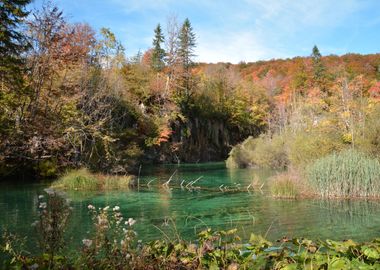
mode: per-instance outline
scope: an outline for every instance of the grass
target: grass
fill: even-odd
[[[112,190],[127,189],[130,187],[132,178],[131,176],[106,176],[104,180],[104,189],[107,190]]]
[[[131,176],[115,176],[109,175],[95,174],[90,172],[85,168],[69,171],[52,184],[52,187],[67,190],[91,191],[102,190],[112,190],[127,189],[130,187],[133,177]]]
[[[273,197],[278,198],[295,199],[300,196],[304,194],[304,189],[303,189],[300,181],[298,175],[297,175],[293,172],[284,172],[273,177],[269,180],[269,184],[270,192]]]
[[[306,172],[307,172],[308,180],[311,185],[320,196],[327,198],[344,198],[367,197],[371,198],[380,197],[380,164],[378,160],[370,158],[363,154],[355,150],[350,149],[337,153],[335,153],[319,159],[307,167]]]

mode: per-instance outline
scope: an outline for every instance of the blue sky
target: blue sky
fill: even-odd
[[[232,62],[266,60],[274,58],[284,58],[309,55],[315,43],[323,55],[332,54],[359,53],[363,54],[380,52],[380,0],[56,0],[54,1],[63,11],[70,22],[87,22],[97,30],[104,26],[111,29],[126,48],[126,54],[130,56],[136,54],[139,50],[144,51],[150,47],[152,42],[153,30],[159,22],[165,31],[168,17],[176,16],[180,24],[187,16],[191,22],[197,37],[196,60],[203,62]],[[31,7],[40,7],[42,0],[35,0]]]

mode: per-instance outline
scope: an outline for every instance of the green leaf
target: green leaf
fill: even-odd
[[[348,263],[347,259],[341,258],[335,258],[330,264],[328,268],[330,270],[344,270],[349,269],[349,261]]]
[[[291,264],[285,266],[279,269],[284,270],[297,270],[297,264],[295,263]]]
[[[209,269],[212,270],[219,270],[220,269],[216,262],[212,262],[209,266]]]
[[[373,247],[366,246],[362,246],[361,249],[365,256],[366,256],[371,259],[380,259],[380,255],[378,251],[379,250],[377,250]]]

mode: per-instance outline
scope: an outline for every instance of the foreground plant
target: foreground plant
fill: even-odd
[[[156,240],[144,244],[137,239],[137,234],[133,228],[136,222],[133,218],[124,219],[119,206],[99,208],[89,204],[88,208],[93,221],[94,228],[91,234],[82,240],[82,246],[75,257],[70,258],[54,255],[51,261],[45,253],[34,255],[30,253],[17,251],[15,247],[18,240],[14,235],[4,234],[3,250],[11,259],[7,261],[3,268],[28,269],[230,269],[288,269],[380,269],[380,238],[366,243],[359,243],[349,240],[340,242],[331,240],[321,241],[314,241],[306,239],[289,239],[285,237],[275,243],[270,242],[261,236],[252,234],[249,241],[243,243],[236,233],[237,229],[226,231],[213,231],[209,228],[199,233],[195,241],[186,241],[178,237],[174,240]],[[40,206],[48,220],[52,220],[49,212],[58,209],[49,205],[55,201],[51,201],[50,196],[45,205],[41,200]],[[62,245],[55,245],[51,243],[46,246],[46,250],[56,252],[62,249]],[[53,239],[49,233],[45,238],[48,242]],[[62,234],[58,233],[55,239],[60,240]],[[57,193],[47,194],[54,197]],[[63,227],[56,227],[64,232]]]
[[[3,250],[11,258],[8,267],[15,267],[15,269],[25,269],[26,267],[34,269],[41,268],[46,268],[50,269],[63,267],[67,263],[66,258],[63,254],[63,250],[66,246],[64,236],[71,211],[70,202],[66,197],[64,193],[51,189],[45,189],[45,194],[38,196],[37,206],[38,212],[38,219],[31,225],[35,228],[38,244],[33,252],[27,252],[24,248],[26,240],[19,237],[9,232],[5,232],[3,236],[4,245]],[[35,254],[37,250],[42,255],[34,257],[30,254]]]
[[[102,208],[96,209],[93,205],[89,205],[88,208],[92,217],[94,228],[93,236],[82,240],[83,245],[81,255],[77,263],[78,267],[82,269],[123,269],[131,267],[135,264],[136,253],[141,242],[135,240],[137,234],[132,227],[136,221],[132,218],[125,219],[120,211],[120,207],[116,206],[111,209],[109,206]]]

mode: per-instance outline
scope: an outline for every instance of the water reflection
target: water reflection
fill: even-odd
[[[199,165],[147,167],[142,170],[141,183],[145,184],[154,178],[158,180],[150,183],[150,188],[141,187],[139,191],[116,192],[68,193],[73,202],[74,210],[71,223],[68,231],[73,243],[80,243],[91,227],[91,220],[88,214],[87,205],[92,204],[98,207],[119,205],[125,217],[132,217],[137,220],[136,228],[140,239],[147,240],[163,237],[163,233],[173,236],[177,233],[186,238],[192,238],[194,234],[208,226],[217,229],[237,228],[240,234],[247,240],[251,232],[261,234],[268,234],[268,238],[272,240],[278,239],[285,235],[289,237],[299,237],[343,239],[367,240],[380,235],[380,202],[370,201],[278,200],[268,197],[265,185],[262,193],[253,191],[249,193],[244,189],[255,179],[264,183],[274,171],[254,170],[226,170],[222,164]],[[36,203],[37,197],[43,189],[44,185],[26,185],[14,187],[3,185],[0,191],[0,227],[7,227],[26,235],[32,235],[32,229],[30,225],[36,217]],[[188,182],[196,179],[200,176],[204,176],[197,184],[203,189],[190,191],[179,187],[182,180]],[[241,192],[224,193],[219,190],[220,184],[231,186],[238,182],[241,186]],[[171,182],[170,189],[162,187],[176,169],[178,171]]]

